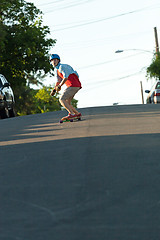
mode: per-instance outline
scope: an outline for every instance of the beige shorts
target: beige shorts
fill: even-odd
[[[67,88],[66,88],[60,97],[60,101],[61,99],[62,101],[65,100],[72,100],[75,95],[80,89],[80,87],[69,87]]]

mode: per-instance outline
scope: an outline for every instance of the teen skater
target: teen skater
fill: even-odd
[[[76,93],[82,88],[78,73],[69,65],[60,63],[60,58],[58,54],[52,54],[51,56],[51,60],[50,60],[55,70],[57,77],[57,81],[55,87],[51,92],[51,96],[53,96],[55,93],[60,91],[62,86],[65,84],[67,87],[62,94],[59,99],[59,100],[61,104],[68,112],[68,116],[67,116],[62,119],[71,119],[76,118],[81,116],[81,112],[80,114],[71,104],[71,102]]]

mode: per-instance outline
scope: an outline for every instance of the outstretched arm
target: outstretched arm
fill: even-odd
[[[68,79],[69,78],[65,78],[60,82],[59,86],[62,87]]]
[[[51,91],[50,95],[53,96],[54,96],[55,93],[60,91],[62,86],[63,86],[68,79],[69,78],[64,78],[61,82],[57,82],[55,88]]]
[[[64,78],[58,85],[57,84],[55,88],[58,93],[61,89],[61,88],[65,83],[68,79],[69,78]]]

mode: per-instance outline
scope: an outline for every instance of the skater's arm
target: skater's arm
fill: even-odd
[[[61,82],[62,81],[57,81],[55,85],[55,88],[51,91],[50,95],[53,96],[54,96],[56,92],[58,92],[57,86],[58,88],[59,86]],[[61,87],[60,86],[60,88],[61,88]]]
[[[51,92],[50,95],[53,96],[55,95],[56,91],[55,87]]]
[[[69,78],[64,78],[58,85],[57,84],[55,88],[58,93],[61,89],[61,88],[68,79]]]
[[[55,88],[54,92],[55,90],[54,94],[56,92],[58,92],[62,89],[61,88],[68,79],[69,78],[64,78],[61,82],[57,82]]]
[[[63,78],[61,78],[57,73],[57,81],[55,86],[57,86],[62,82]]]
[[[63,86],[68,79],[69,78],[64,78],[59,85],[61,88]]]
[[[55,87],[59,86],[61,82],[62,81],[58,81],[57,83],[56,81]]]

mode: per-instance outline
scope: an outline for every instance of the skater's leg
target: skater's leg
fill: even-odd
[[[71,110],[72,108],[72,112],[75,114],[79,114],[79,112],[75,109],[71,103],[71,102],[73,98],[71,99],[66,100],[68,103],[70,107]]]
[[[69,104],[67,100],[61,99],[59,99],[59,100],[61,104],[70,114],[74,114],[74,112],[72,108],[72,105]]]
[[[74,96],[79,90],[81,88],[70,87],[68,88],[64,91],[62,95],[59,99],[59,100],[61,104],[69,113],[73,115],[75,114],[79,114],[79,112],[72,106],[71,102]]]

